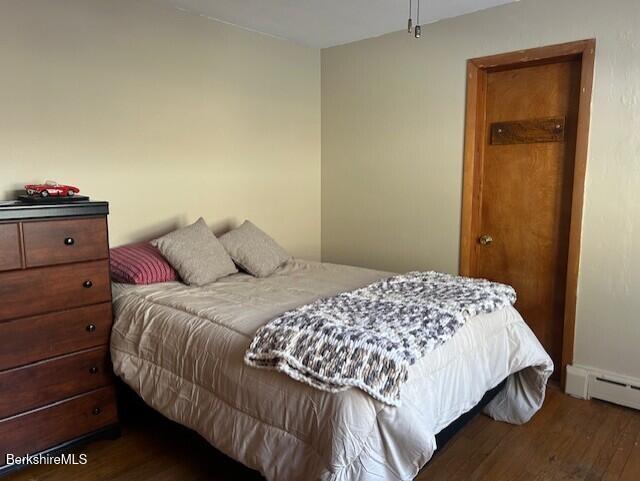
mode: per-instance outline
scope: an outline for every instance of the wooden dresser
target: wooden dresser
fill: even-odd
[[[118,422],[115,394],[108,347],[112,319],[107,222],[108,206],[107,202],[81,202],[61,205],[32,205],[16,203],[0,203],[0,474],[12,468],[6,464],[6,454],[20,455],[58,452],[81,442],[99,437],[118,435]]]

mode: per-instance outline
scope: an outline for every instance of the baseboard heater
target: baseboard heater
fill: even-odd
[[[567,373],[566,392],[572,396],[587,399],[594,398],[622,405],[640,410],[640,379],[630,378],[612,373],[607,373],[584,367],[578,366],[567,366]]]

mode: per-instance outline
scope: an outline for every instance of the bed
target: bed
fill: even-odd
[[[484,395],[506,379],[504,386],[483,410],[496,420],[519,424],[528,421],[543,404],[546,383],[553,370],[552,361],[515,309],[511,307],[471,318],[450,340],[412,365],[409,378],[402,390],[400,407],[382,404],[356,388],[332,394],[296,381],[279,372],[253,368],[243,362],[244,354],[259,327],[280,314],[319,299],[367,285],[392,274],[373,270],[292,259],[267,278],[256,278],[240,272],[198,289],[174,282],[142,286],[114,284],[114,323],[111,341],[111,352],[115,373],[152,407],[170,419],[195,430],[219,450],[274,481],[320,480],[335,481],[412,480],[437,449],[436,436],[480,402]]]

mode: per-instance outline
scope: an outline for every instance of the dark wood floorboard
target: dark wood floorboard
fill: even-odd
[[[544,408],[525,426],[515,426],[496,422],[482,415],[477,416],[447,444],[418,476],[415,481],[565,481],[574,480],[597,481],[640,481],[640,412],[597,401],[580,401],[564,395],[556,388],[549,388]],[[115,441],[98,441],[78,451],[88,454],[88,464],[84,466],[35,466],[8,476],[1,481],[238,481],[262,481],[261,477],[215,450],[196,434],[146,411],[123,422],[123,436]]]

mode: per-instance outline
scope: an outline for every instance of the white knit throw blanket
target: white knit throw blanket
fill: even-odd
[[[295,379],[325,391],[336,392],[356,386],[378,400],[393,406],[399,405],[402,384],[407,381],[409,367],[425,354],[450,339],[467,320],[476,315],[496,311],[514,303],[517,295],[512,287],[482,279],[474,279],[433,272],[413,272],[378,281],[366,287],[324,299],[285,313],[266,324],[256,334],[245,356],[245,363],[255,367],[276,369]]]

